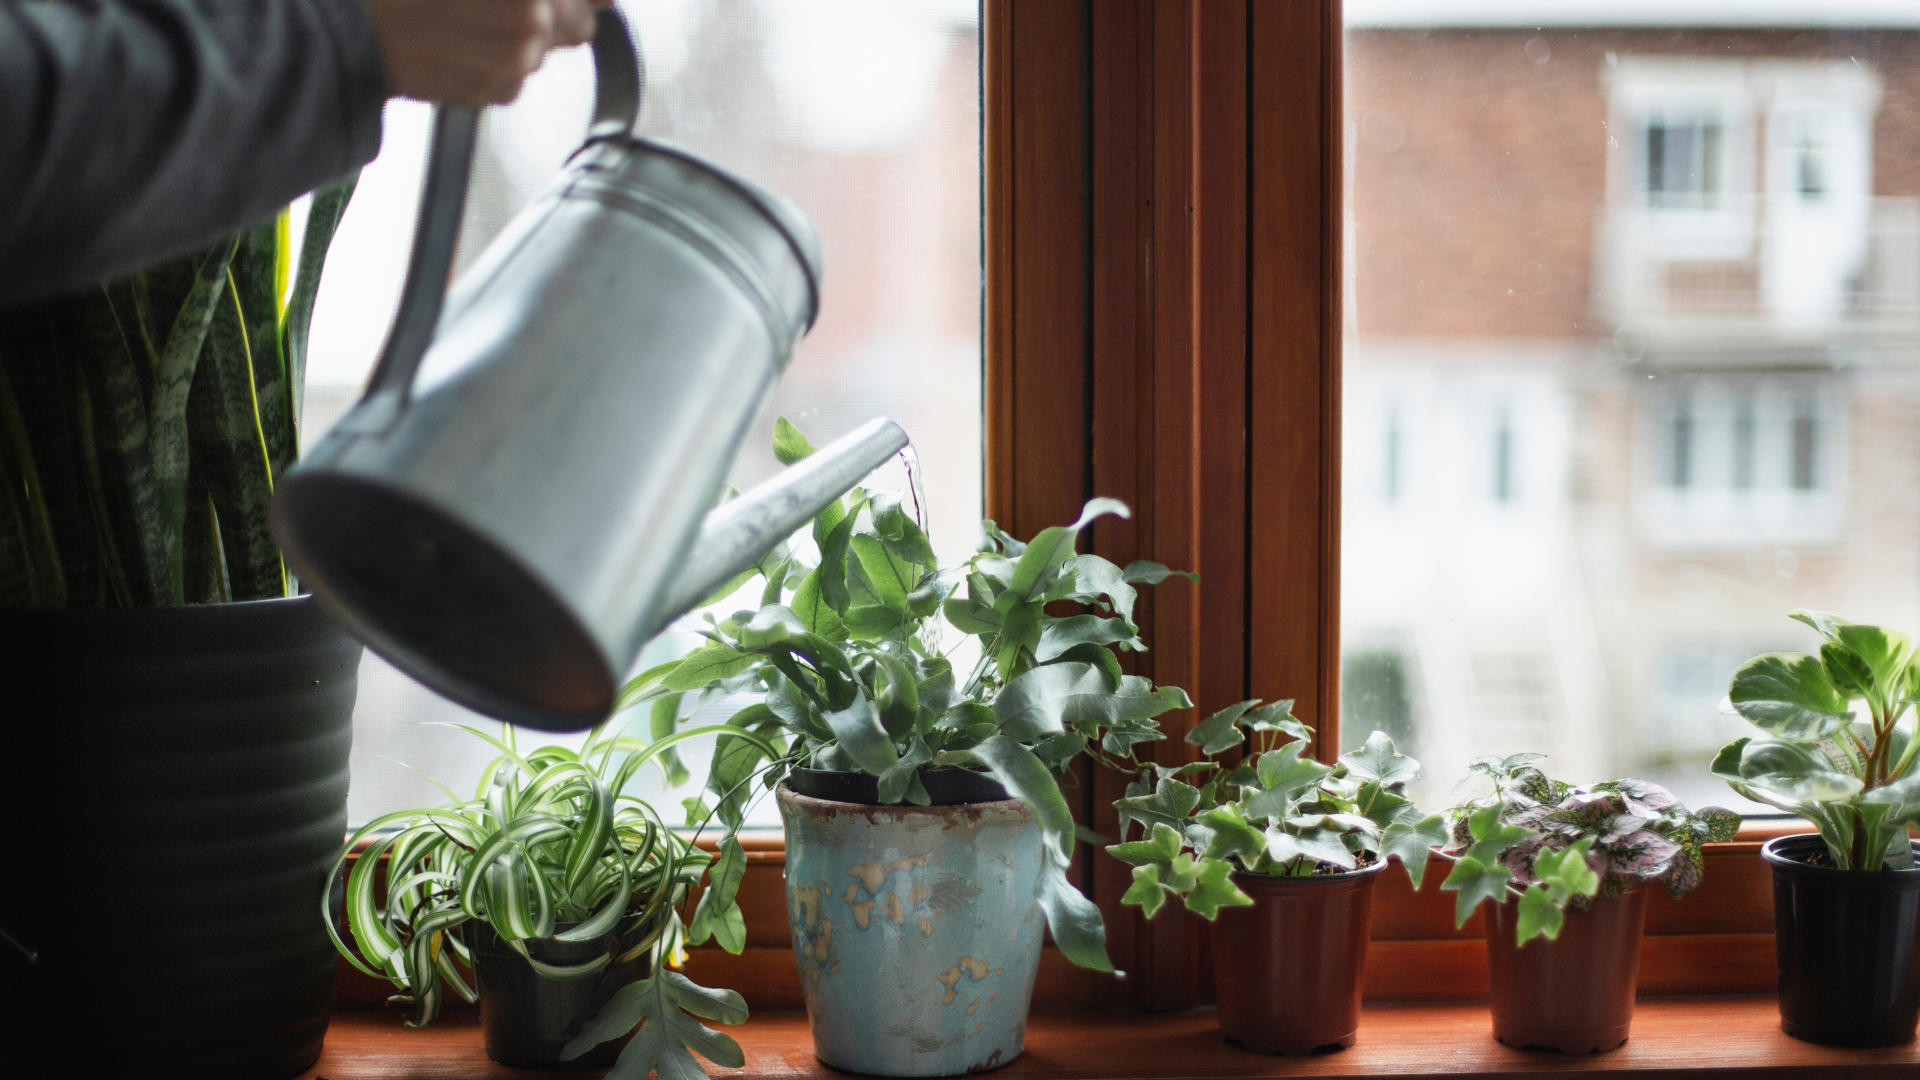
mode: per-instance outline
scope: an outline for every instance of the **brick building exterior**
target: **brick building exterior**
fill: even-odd
[[[1742,726],[1716,710],[1734,666],[1759,650],[1811,647],[1785,612],[1804,605],[1920,631],[1920,31],[1887,27],[1861,31],[1615,27],[1352,27],[1347,42],[1350,290],[1344,576],[1347,723],[1356,738],[1378,725],[1412,740],[1441,796],[1472,755],[1544,751],[1570,780],[1636,773],[1672,782],[1689,801],[1732,798],[1705,774],[1710,751]]]

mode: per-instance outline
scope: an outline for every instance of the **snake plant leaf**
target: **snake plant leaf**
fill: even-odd
[[[1082,614],[1070,617],[1048,620],[1042,624],[1040,638],[1034,651],[1036,660],[1043,664],[1058,658],[1077,645],[1105,646],[1114,644],[1136,642],[1138,635],[1135,627],[1121,619],[1103,617],[1091,614]]]
[[[601,1044],[638,1028],[607,1076],[616,1080],[646,1080],[649,1073],[657,1073],[659,1080],[703,1080],[706,1074],[692,1054],[694,1050],[724,1068],[742,1068],[745,1057],[735,1040],[700,1023],[693,1017],[712,1018],[724,1024],[741,1024],[749,1018],[746,1003],[736,991],[705,989],[678,972],[662,971],[619,989],[561,1050],[562,1060],[572,1060]]]
[[[1374,781],[1384,785],[1404,784],[1419,776],[1419,762],[1411,757],[1398,753],[1390,737],[1377,730],[1372,732],[1363,746],[1340,757],[1339,762],[1347,767],[1349,775],[1365,781]]]
[[[0,497],[0,607],[23,608],[59,608],[67,606],[67,589],[60,548],[45,487],[36,464],[29,433],[4,365],[0,362],[0,482],[6,490]]]
[[[1840,731],[1852,717],[1845,697],[1833,687],[1819,658],[1803,654],[1767,653],[1749,660],[1736,671],[1728,696],[1736,712],[1763,730],[1779,738],[1814,742]]]
[[[236,280],[229,274],[226,290],[212,317],[201,359],[194,372],[188,407],[189,436],[194,464],[206,464],[207,489],[220,520],[219,532],[231,595],[238,601],[286,596],[285,576],[280,554],[267,525],[267,509],[274,491],[271,452],[263,430],[244,312]]]
[[[70,338],[76,345],[89,404],[89,449],[95,455],[102,499],[97,518],[107,526],[134,602],[142,606],[178,605],[184,601],[184,582],[179,565],[183,544],[187,460],[183,444],[178,457],[162,462],[163,434],[149,406],[141,369],[107,289],[69,308]],[[160,403],[159,386],[156,381],[154,404]]]
[[[56,559],[64,587],[63,606],[105,606],[127,591],[110,583],[103,546],[106,538],[95,517],[98,471],[89,469],[81,435],[83,426],[90,429],[90,406],[83,406],[84,386],[73,348],[69,347],[53,314],[44,308],[27,308],[0,315],[0,341],[6,342],[0,360],[18,408],[19,432],[25,439],[54,535]],[[90,430],[84,446],[92,448]]]
[[[237,247],[237,238],[220,243],[195,258],[192,282],[172,319],[154,373],[148,421],[153,480],[161,540],[170,562],[176,562],[182,549],[190,450],[188,423],[188,402],[203,350],[216,315],[227,303],[228,271]]]
[[[1242,744],[1245,737],[1244,731],[1237,726],[1238,719],[1250,709],[1260,704],[1262,699],[1249,699],[1228,706],[1214,713],[1198,724],[1184,737],[1186,742],[1200,747],[1203,754],[1212,755]]]
[[[303,418],[304,387],[311,318],[330,244],[357,184],[360,175],[357,170],[332,184],[313,193],[301,246],[299,263],[291,292],[287,299],[281,330],[282,343],[292,404],[292,418],[297,432]]]
[[[1231,906],[1250,906],[1254,904],[1253,898],[1244,893],[1232,879],[1232,865],[1223,860],[1203,858],[1197,861],[1193,885],[1185,897],[1185,907],[1211,922],[1216,920],[1220,908]]]
[[[298,440],[288,368],[283,352],[281,305],[284,294],[284,244],[289,212],[285,208],[278,215],[240,234],[229,273],[243,317],[243,331],[250,363],[258,420],[272,477],[283,477],[298,457]]]

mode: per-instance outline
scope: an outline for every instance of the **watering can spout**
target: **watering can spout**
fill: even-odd
[[[700,606],[735,576],[753,565],[781,541],[804,526],[827,506],[908,445],[908,435],[891,420],[877,417],[754,488],[708,513],[682,568],[682,575],[662,607],[661,626]]]

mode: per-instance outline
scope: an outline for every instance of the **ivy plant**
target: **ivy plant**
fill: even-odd
[[[1138,587],[1177,575],[1158,563],[1137,561],[1124,568],[1076,549],[1078,536],[1100,515],[1129,513],[1117,500],[1094,499],[1073,524],[1045,529],[1023,544],[988,520],[980,551],[958,565],[940,568],[921,521],[897,493],[857,489],[828,506],[811,524],[817,561],[787,545],[775,550],[722,591],[727,594],[763,578],[760,607],[709,620],[704,648],[640,674],[625,687],[616,709],[649,702],[655,737],[666,734],[705,703],[741,691],[761,696],[726,722],[759,742],[724,734],[718,741],[706,790],[724,822],[739,822],[749,793],[742,781],[758,773],[769,789],[794,766],[873,775],[883,804],[928,804],[922,770],[954,767],[985,771],[1033,810],[1047,837],[1041,902],[1061,952],[1080,966],[1111,972],[1099,910],[1065,879],[1077,832],[1059,780],[1079,755],[1132,772],[1133,746],[1162,737],[1155,717],[1191,705],[1185,693],[1124,672],[1115,651],[1144,649],[1132,617]],[[782,417],[775,429],[775,457],[788,466],[814,452],[806,437]],[[1078,614],[1050,615],[1047,605],[1065,601],[1081,606]],[[689,800],[689,813],[703,812],[705,801]]]
[[[1817,654],[1769,653],[1750,659],[1734,674],[1729,691],[1730,707],[1764,734],[1735,740],[1719,750],[1711,769],[1743,796],[1795,814],[1816,825],[1834,867],[1848,870],[1911,869],[1914,865],[1907,829],[1920,823],[1920,772],[1914,768],[1918,749],[1908,711],[1920,697],[1920,662],[1907,635],[1878,627],[1852,623],[1829,613],[1796,609],[1790,617],[1816,630],[1823,639]]]
[[[1186,740],[1210,756],[1248,746],[1253,753],[1228,772],[1215,760],[1176,767],[1144,766],[1124,797],[1116,801],[1124,839],[1137,822],[1144,838],[1108,846],[1108,851],[1133,867],[1133,883],[1121,901],[1139,906],[1150,919],[1174,895],[1189,909],[1212,921],[1222,906],[1243,906],[1254,902],[1232,881],[1232,872],[1285,876],[1341,873],[1397,854],[1418,889],[1430,849],[1448,836],[1442,817],[1422,814],[1406,795],[1406,785],[1418,776],[1419,762],[1398,752],[1389,736],[1376,730],[1363,746],[1328,766],[1305,756],[1313,729],[1293,716],[1291,699],[1267,704],[1252,698],[1212,714],[1189,733]]]
[[[447,991],[471,1003],[480,995],[460,970],[474,965],[462,927],[482,920],[541,976],[558,981],[591,978],[613,965],[648,956],[651,975],[619,992],[562,1055],[574,1057],[647,1021],[608,1074],[618,1080],[643,1080],[655,1068],[663,1077],[700,1075],[693,1049],[722,1065],[739,1068],[745,1061],[735,1041],[690,1019],[685,1013],[740,1024],[747,1008],[738,992],[700,988],[665,965],[680,954],[680,944],[713,941],[735,954],[745,947],[745,923],[735,899],[745,867],[745,853],[730,832],[721,842],[717,860],[672,829],[650,805],[625,790],[640,769],[676,743],[716,732],[690,729],[649,745],[601,725],[578,752],[550,745],[521,754],[508,728],[503,739],[466,725],[456,726],[492,744],[500,753],[483,771],[472,799],[448,791],[445,806],[392,812],[364,825],[349,841],[347,850],[369,841],[346,878],[345,920],[358,949],[350,948],[330,917],[328,896],[320,897],[321,913],[339,953],[361,971],[396,985],[395,1003],[411,1006],[410,1028],[435,1020]],[[564,966],[544,963],[529,953],[527,940],[620,941],[587,962]],[[709,880],[688,922],[681,909],[703,876]],[[381,899],[376,881],[384,857],[386,886]],[[758,744],[759,737],[735,732],[735,738]]]
[[[1543,755],[1524,753],[1503,758],[1481,758],[1470,766],[1469,780],[1478,775],[1491,781],[1492,793],[1452,808],[1452,835],[1440,851],[1455,862],[1441,888],[1457,893],[1456,925],[1463,925],[1481,901],[1519,899],[1516,939],[1520,945],[1535,937],[1558,938],[1566,911],[1586,912],[1596,898],[1613,898],[1658,880],[1676,898],[1698,886],[1704,874],[1703,844],[1731,840],[1739,828],[1740,815],[1714,806],[1693,813],[1663,787],[1643,779],[1622,779],[1580,788],[1549,778],[1537,766]]]

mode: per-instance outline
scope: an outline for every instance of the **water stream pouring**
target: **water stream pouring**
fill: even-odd
[[[601,10],[592,47],[596,70],[595,112],[588,139],[547,194],[519,214],[450,291],[446,289],[478,124],[472,109],[438,108],[412,255],[396,318],[363,399],[278,487],[272,508],[275,533],[294,568],[374,650],[439,693],[492,717],[550,730],[584,729],[608,715],[620,680],[643,644],[906,445],[897,425],[877,419],[715,511],[724,478],[768,395],[817,312],[821,269],[816,230],[798,209],[680,148],[633,136],[643,74],[623,18]]]

